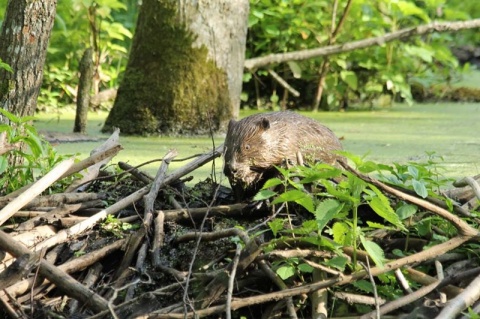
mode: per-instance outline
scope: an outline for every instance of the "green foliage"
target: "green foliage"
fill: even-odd
[[[57,164],[69,156],[60,156],[49,143],[44,140],[30,123],[34,119],[31,117],[18,117],[3,109],[0,109],[0,113],[8,120],[9,124],[0,124],[0,134],[4,134],[6,143],[15,145],[15,148],[5,153],[0,155],[0,184],[4,193],[7,194],[26,185],[35,181],[38,177],[46,174]],[[62,188],[62,184],[56,184],[51,191],[55,191],[55,187]],[[68,179],[59,183],[69,183]]]
[[[101,225],[102,230],[111,234],[119,238],[123,238],[126,232],[136,229],[140,228],[139,227],[138,225],[134,225],[120,221],[119,219],[112,215],[107,215],[107,217],[103,223]]]
[[[294,209],[305,212],[300,225],[280,218],[270,221],[268,225],[275,238],[272,242],[282,241],[293,235],[297,241],[303,241],[316,245],[320,250],[334,251],[335,258],[319,258],[319,263],[327,267],[342,271],[346,269],[357,270],[362,268],[357,263],[357,251],[362,248],[376,265],[382,267],[387,260],[381,242],[374,240],[374,231],[381,229],[392,232],[403,232],[408,236],[432,238],[432,225],[443,230],[445,235],[434,234],[432,242],[443,242],[456,234],[455,228],[444,220],[435,216],[423,217],[415,223],[410,222],[420,211],[417,206],[398,200],[391,200],[376,186],[347,171],[321,163],[309,167],[298,166],[288,169],[278,168],[280,177],[276,177],[267,181],[254,200],[262,200],[269,199],[272,205],[279,204],[287,205],[290,210]],[[429,153],[426,162],[387,165],[374,163],[348,153],[341,152],[355,164],[358,171],[375,176],[379,179],[411,190],[421,197],[428,196],[441,197],[433,192],[446,184],[449,180],[442,177],[439,173],[437,158]],[[303,266],[301,258],[284,259],[276,265],[277,274],[283,279],[305,276],[311,272],[310,268]],[[380,279],[379,291],[387,298],[393,298],[399,293],[395,277],[384,274]],[[364,291],[371,291],[371,285],[367,282],[357,282],[355,288]],[[350,260],[342,253],[341,247],[353,247],[353,254]],[[407,251],[396,251],[396,255],[408,255]],[[364,212],[367,206],[368,213],[359,215],[360,207]]]
[[[0,69],[4,69],[9,72],[12,73],[13,71],[9,64],[3,62],[1,58],[0,59]]]
[[[476,319],[480,319],[480,314],[479,314],[476,312],[470,307],[469,306],[468,311],[467,313],[464,312],[463,314],[467,317],[465,318]]]
[[[457,61],[450,52],[449,47],[456,42],[456,37],[446,33],[441,33],[391,42],[364,49],[329,57],[330,64],[325,84],[324,99],[327,109],[336,109],[347,101],[364,104],[388,104],[397,99],[411,104],[413,100],[410,88],[412,84],[428,87],[436,83],[443,83],[454,79],[459,70]],[[249,22],[249,38],[247,44],[247,58],[271,54],[309,49],[327,45],[332,27],[333,7],[330,0],[252,0]],[[447,1],[379,0],[360,0],[354,1],[345,22],[336,39],[336,43],[344,43],[379,36],[405,28],[442,20],[470,19],[470,12],[480,12],[480,5],[475,2],[470,3],[468,11],[459,1]],[[287,63],[273,68],[287,80],[312,90],[316,86],[320,64],[323,59]],[[339,1],[338,12],[335,20],[337,24],[346,2]],[[264,71],[258,70],[256,76],[246,78],[247,82],[260,79]],[[270,95],[276,95],[276,84],[274,84]],[[303,94],[310,98],[306,90]],[[301,79],[306,85],[296,80]]]
[[[53,106],[57,107],[72,103],[76,94],[76,87],[78,79],[78,64],[85,49],[91,46],[94,50],[93,58],[96,71],[94,82],[95,93],[104,88],[118,86],[119,76],[125,68],[127,60],[127,52],[130,45],[136,16],[136,1],[106,0],[68,0],[57,3],[57,14],[48,49],[47,61],[44,76],[44,80],[39,100],[40,107],[46,107]]]

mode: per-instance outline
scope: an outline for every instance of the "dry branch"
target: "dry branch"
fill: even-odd
[[[465,309],[470,306],[480,298],[480,276],[477,276],[460,295],[448,302],[447,304],[436,318],[440,319],[445,318],[455,318],[459,314]]]
[[[0,273],[0,290],[6,289],[6,288],[23,279],[27,275],[28,275],[33,268],[38,264],[39,260],[37,256],[25,254],[18,257],[15,262],[6,269]]]
[[[298,97],[300,96],[300,93],[288,84],[288,82],[286,81],[272,69],[268,69],[268,73],[283,87],[291,93],[292,93],[293,96]]]
[[[222,205],[211,207],[194,208],[184,209],[180,209],[168,210],[162,211],[164,215],[165,221],[175,221],[177,222],[195,220],[201,220],[205,215],[208,211],[210,217],[216,216],[235,217],[249,217],[253,214],[248,211],[244,211],[248,204],[242,203],[237,204],[227,205]]]
[[[32,208],[49,207],[55,207],[61,204],[73,204],[82,202],[91,201],[104,198],[104,196],[100,194],[94,193],[59,193],[50,195],[40,196],[33,199],[27,204],[22,207],[26,209]],[[9,198],[5,198],[0,200],[0,207],[7,205],[13,201]]]
[[[70,274],[77,272],[86,268],[92,265],[96,262],[102,259],[112,253],[122,248],[125,244],[125,240],[121,239],[103,247],[95,251],[90,252],[84,255],[58,266],[60,270]],[[10,295],[15,296],[20,295],[28,291],[32,287],[34,279],[30,278],[17,283],[6,290]],[[2,296],[2,292],[0,292],[0,297]]]
[[[47,278],[66,294],[82,302],[82,304],[96,311],[101,311],[107,309],[107,301],[89,289],[80,284],[73,278],[50,263],[44,260],[40,260],[40,274]],[[28,255],[31,259],[35,258],[35,254],[31,252],[21,244],[15,241],[2,231],[0,231],[0,248],[8,252],[14,256],[19,257],[23,255]]]
[[[464,29],[480,28],[480,18],[467,21],[435,22],[415,27],[408,28],[386,34],[382,36],[355,41],[343,44],[335,45],[319,48],[279,54],[274,54],[245,60],[244,66],[248,70],[253,70],[273,64],[291,61],[297,61],[342,53],[365,48],[376,45],[381,45],[391,41],[405,39],[414,36],[422,35],[434,32],[448,32]]]
[[[119,143],[119,138],[120,130],[116,128],[111,135],[103,144],[91,151],[90,155],[101,159],[96,160],[94,164],[90,165],[82,171],[82,178],[74,181],[64,192],[72,192],[86,189],[89,182],[95,179],[98,175],[100,171],[101,167],[108,163],[117,153],[121,149],[121,145]]]

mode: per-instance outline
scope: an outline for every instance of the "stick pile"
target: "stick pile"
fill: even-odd
[[[186,195],[177,182],[190,172],[221,155],[221,147],[199,157],[177,170],[167,174],[169,164],[177,154],[172,151],[165,155],[155,178],[112,201],[112,195],[116,190],[110,186],[101,187],[99,192],[92,192],[101,168],[121,150],[117,132],[101,147],[93,151],[90,157],[77,163],[70,160],[61,163],[34,184],[0,198],[0,248],[3,252],[0,273],[0,313],[6,318],[186,318],[210,317],[287,318],[330,316],[328,299],[376,309],[360,318],[385,318],[386,314],[408,313],[411,319],[424,313],[433,318],[455,318],[469,306],[479,313],[474,303],[480,298],[480,269],[474,248],[479,235],[478,230],[470,225],[478,225],[479,177],[465,179],[443,194],[457,201],[452,213],[442,202],[431,198],[422,199],[405,190],[388,186],[343,164],[344,168],[376,186],[391,198],[415,204],[434,218],[441,218],[457,229],[457,235],[440,244],[429,245],[429,240],[410,238],[409,247],[418,245],[419,249],[403,256],[389,254],[390,261],[383,267],[374,267],[366,253],[349,247],[342,247],[344,255],[357,257],[365,267],[361,270],[342,272],[321,262],[335,257],[334,251],[320,251],[315,244],[298,240],[295,235],[278,240],[262,234],[273,217],[287,212],[282,205],[273,212],[262,203],[221,205],[222,187],[212,183],[208,185],[209,197],[200,199],[204,207],[190,208],[180,204]],[[375,292],[359,293],[360,282],[369,281],[374,287],[378,277],[387,275],[396,277],[404,290],[403,295],[392,301],[381,299]],[[275,264],[287,260],[296,260],[313,268],[311,275],[302,274],[293,280],[282,280],[274,270]],[[54,182],[78,172],[82,173],[82,179],[76,180],[60,194],[42,195]],[[373,232],[387,253],[389,246],[404,245],[407,239]],[[159,201],[168,199],[171,210],[159,209]],[[433,264],[437,270],[434,276],[423,271]],[[127,224],[140,226],[132,231],[122,228]],[[458,247],[469,250],[463,254]]]

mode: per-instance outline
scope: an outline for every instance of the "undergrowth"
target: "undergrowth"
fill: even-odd
[[[297,166],[288,169],[278,167],[279,176],[268,180],[253,200],[268,200],[275,208],[279,205],[287,206],[288,215],[274,218],[267,223],[273,237],[266,247],[266,252],[278,249],[278,245],[293,239],[297,242],[303,242],[316,246],[318,251],[330,252],[329,257],[318,258],[316,266],[300,258],[286,258],[274,264],[278,276],[285,280],[303,282],[317,267],[322,267],[330,272],[352,273],[368,266],[358,258],[359,251],[366,252],[375,265],[381,267],[391,258],[406,256],[418,248],[409,245],[409,239],[425,239],[425,247],[444,242],[457,234],[457,230],[446,221],[398,198],[385,194],[378,187],[364,180],[347,170],[321,163],[309,167]],[[428,158],[425,162],[395,163],[391,165],[375,163],[345,152],[343,154],[352,162],[358,172],[369,175],[390,186],[397,186],[422,198],[432,197],[442,200],[449,209],[453,211],[453,204],[450,199],[439,195],[441,189],[446,187],[452,181],[441,174],[441,158],[432,153],[427,153]],[[389,300],[396,299],[402,292],[393,271],[377,277],[376,288],[370,280],[359,280],[348,288],[338,288],[364,293],[372,293],[374,289],[378,290],[379,297]],[[402,249],[386,247],[381,238],[405,238],[405,244]],[[344,252],[343,247],[351,247],[354,253],[349,255]],[[342,304],[340,301],[334,308],[341,313]],[[355,309],[360,312],[372,310],[365,305],[365,309]]]
[[[0,185],[2,185],[2,195],[9,194],[9,193],[33,182],[50,171],[55,165],[72,156],[69,155],[59,155],[52,145],[43,139],[31,124],[33,117],[18,117],[4,109],[0,109],[0,114],[8,120],[8,124],[0,124],[0,133],[3,137],[3,143],[7,146],[13,146],[8,151],[0,155]],[[49,192],[55,192],[55,189],[62,190],[63,186],[71,183],[72,177],[64,179],[51,187]]]

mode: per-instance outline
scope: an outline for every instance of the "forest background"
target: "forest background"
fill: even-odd
[[[314,0],[251,0],[250,5],[246,59],[277,53],[289,52],[364,39],[436,21],[469,20],[480,16],[480,4],[475,1],[465,2],[457,0],[427,0],[423,1],[403,0],[375,1],[358,0],[352,2],[345,21],[333,38],[332,33],[347,1]],[[459,80],[462,73],[470,69],[471,63],[460,64],[452,51],[467,47],[473,47],[479,42],[480,34],[474,29],[453,33],[435,33],[402,41],[394,41],[371,47],[328,57],[328,72],[325,79],[324,98],[319,107],[328,110],[337,110],[349,105],[386,106],[397,100],[411,104],[415,98],[422,100],[433,86],[441,84],[441,88],[432,93],[445,96],[445,86]],[[118,86],[125,68],[138,13],[138,0],[103,0],[97,1],[69,0],[58,2],[55,23],[49,45],[43,84],[38,102],[40,111],[53,111],[72,104],[76,97],[79,61],[86,48],[93,47],[96,67],[94,94]],[[319,58],[296,62],[292,61],[252,71],[246,71],[244,75],[243,106],[256,108],[285,106],[308,109],[315,108],[316,96],[318,89],[319,73],[326,59]],[[270,75],[271,70],[278,74],[300,93],[299,97],[290,96]],[[0,23],[3,18],[7,0],[0,0]]]

